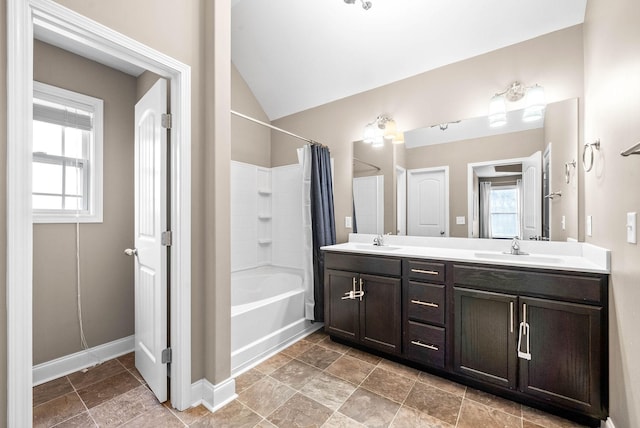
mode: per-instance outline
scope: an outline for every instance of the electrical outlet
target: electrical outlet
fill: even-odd
[[[561,221],[561,226],[563,231],[566,230],[566,218],[563,214]]]
[[[587,216],[586,219],[586,235],[588,236],[592,236],[592,216]]]
[[[456,224],[459,225],[464,225],[465,223],[465,216],[457,216],[456,219]]]
[[[350,216],[346,216],[345,219],[345,228],[352,228],[352,217]]]

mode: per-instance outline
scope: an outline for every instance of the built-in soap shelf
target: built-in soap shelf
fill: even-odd
[[[258,244],[262,246],[272,245],[272,240],[270,239],[258,239]]]
[[[269,214],[260,214],[259,216],[258,214],[258,219],[263,221],[267,221],[272,219],[272,216]]]
[[[258,194],[264,196],[270,196],[272,193],[271,189],[261,188],[263,189],[258,189]]]

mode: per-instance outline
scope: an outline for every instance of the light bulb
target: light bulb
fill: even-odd
[[[489,123],[490,127],[497,127],[505,125],[507,123],[506,114],[506,105],[505,101],[504,96],[500,95],[496,95],[491,98],[489,106]]]

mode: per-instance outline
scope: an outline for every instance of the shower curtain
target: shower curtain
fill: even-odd
[[[305,183],[304,187],[309,189],[309,208],[311,224],[311,239],[312,257],[305,258],[312,260],[313,284],[313,302],[307,299],[306,312],[306,317],[320,322],[324,321],[324,258],[320,248],[327,245],[332,245],[336,243],[336,238],[330,153],[328,148],[314,144],[306,146],[303,150],[303,179]],[[309,303],[313,303],[313,313],[311,312]],[[308,218],[304,212],[303,216],[305,222]],[[306,237],[305,246],[309,243]]]
[[[491,182],[486,181],[484,182],[480,182],[480,226],[479,230],[480,238],[492,238],[491,221],[491,205],[490,201],[491,195]]]

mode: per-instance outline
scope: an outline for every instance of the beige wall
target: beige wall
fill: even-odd
[[[102,99],[104,103],[103,166],[104,170],[103,191],[103,223],[85,223],[80,225],[80,264],[84,330],[89,346],[95,346],[128,336],[134,333],[133,302],[133,260],[122,253],[123,249],[131,246],[134,232],[133,164],[134,114],[136,91],[136,78],[47,44],[35,41],[34,46],[34,80]],[[76,224],[33,224],[33,363],[37,364],[80,351],[77,308],[75,244],[76,240]]]
[[[7,145],[6,130],[6,114],[0,113],[0,135],[0,224],[4,226],[0,228],[0,426],[4,426],[7,414],[7,372],[6,368],[7,358],[7,334],[6,330],[7,324],[6,319],[7,315],[6,308],[6,244],[7,240],[6,227],[6,149]],[[0,112],[7,112],[6,72],[7,57],[5,25],[0,32]],[[0,0],[0,22],[6,23],[6,0]]]
[[[586,241],[612,249],[612,272],[610,284],[609,343],[610,355],[609,381],[610,391],[610,414],[616,428],[640,427],[640,367],[637,362],[640,351],[640,312],[638,308],[640,301],[640,245],[626,243],[626,212],[640,212],[640,159],[636,156],[623,158],[619,152],[640,141],[640,24],[640,3],[636,0],[613,0],[605,2],[588,2],[584,31],[585,53],[585,141],[591,142],[597,138],[601,139],[601,148],[592,171],[585,174],[585,214],[593,216],[593,237],[586,237]]]
[[[231,160],[243,162],[265,167],[271,167],[271,129],[243,118],[231,115]],[[233,63],[231,69],[231,108],[236,111],[267,123],[271,122],[268,117]]]
[[[335,205],[337,236],[339,242],[345,241],[350,230],[344,229],[344,217],[351,214],[352,142],[361,139],[364,126],[382,113],[390,114],[396,121],[401,130],[413,129],[433,124],[486,115],[489,98],[516,79],[527,85],[537,83],[544,86],[548,103],[583,96],[583,59],[582,26],[575,26],[431,71],[369,91],[273,121],[275,125],[328,145],[335,160]],[[301,146],[300,142],[288,137],[272,133],[272,165],[284,165],[295,161],[295,147]],[[452,211],[459,212],[455,206]]]
[[[468,206],[467,190],[468,186],[467,175],[467,164],[502,159],[507,159],[527,157],[537,151],[543,151],[543,135],[545,131],[541,128],[531,130],[442,144],[425,146],[406,150],[406,166],[407,170],[444,166],[449,166],[449,214],[450,236],[455,237],[468,237]],[[465,225],[456,225],[456,216],[463,216],[467,219]]]

